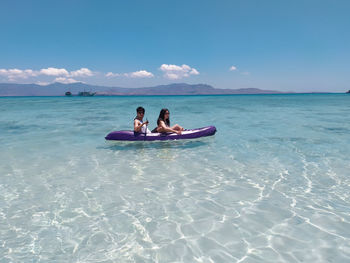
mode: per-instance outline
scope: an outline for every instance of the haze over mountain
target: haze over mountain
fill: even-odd
[[[113,95],[203,95],[236,94],[277,94],[282,92],[270,90],[262,90],[253,88],[243,89],[218,89],[206,84],[195,84],[177,83],[165,85],[161,85],[152,87],[130,88],[114,87],[98,86],[81,83],[66,84],[60,83],[55,83],[44,86],[35,84],[22,84],[0,83],[0,96],[64,96],[65,92],[69,91],[74,95],[75,95],[82,91],[96,92],[96,95],[102,95],[106,96]]]

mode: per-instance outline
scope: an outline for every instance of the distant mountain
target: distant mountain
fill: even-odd
[[[82,91],[87,91],[96,92],[96,95],[105,96],[110,96],[117,95],[121,96],[126,95],[212,95],[235,94],[277,94],[282,92],[270,90],[262,90],[253,88],[243,89],[218,89],[206,84],[194,84],[194,85],[183,83],[177,83],[166,85],[161,85],[153,87],[131,88],[111,87],[90,85],[82,83],[65,84],[59,83],[55,83],[45,86],[34,84],[18,84],[0,83],[0,96],[64,96],[65,92],[69,91],[74,95],[75,95]]]
[[[55,83],[44,86],[35,84],[12,84],[4,83],[0,85],[0,96],[64,96],[66,91],[70,91],[74,95],[75,95],[82,91],[103,92],[109,91],[110,87],[95,86],[82,83],[65,84],[61,83]]]

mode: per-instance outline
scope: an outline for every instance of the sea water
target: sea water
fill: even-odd
[[[171,96],[109,97],[44,97],[0,98],[0,262],[350,262],[350,94],[305,94],[299,95]],[[160,108],[169,108],[171,124],[179,124],[187,128],[196,128],[211,125],[218,127],[215,136],[187,141],[108,143],[104,138],[110,131],[131,129],[138,105],[146,109],[145,117],[150,121],[150,129],[155,128]]]

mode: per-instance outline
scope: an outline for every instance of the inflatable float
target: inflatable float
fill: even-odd
[[[193,139],[202,137],[211,136],[215,134],[216,130],[215,126],[208,126],[203,128],[191,129],[185,130],[179,135],[175,133],[137,133],[133,131],[114,131],[108,134],[105,138],[106,140],[119,141],[153,141],[174,140]]]

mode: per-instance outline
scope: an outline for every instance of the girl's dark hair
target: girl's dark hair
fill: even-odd
[[[166,121],[164,118],[166,112],[169,112],[169,110],[165,108],[161,109],[157,122],[157,124],[158,126],[160,121],[164,121],[165,124],[170,127],[170,121],[169,117]]]

